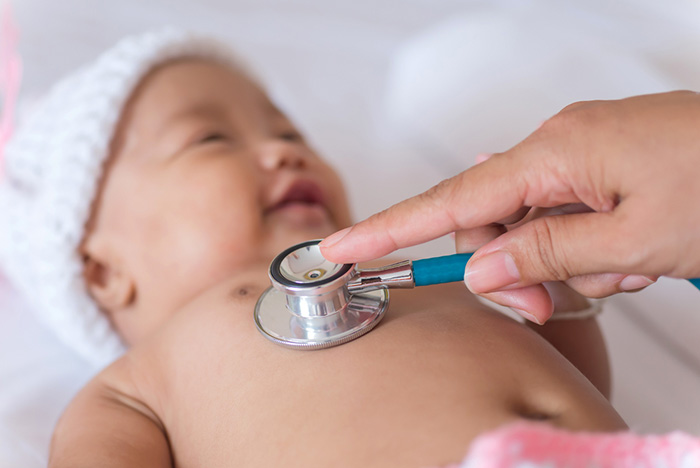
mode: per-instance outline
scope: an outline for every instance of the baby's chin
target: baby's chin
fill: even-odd
[[[323,205],[316,203],[308,203],[296,202],[286,204],[266,214],[267,220],[270,225],[278,226],[283,229],[302,230],[315,230],[321,232],[325,229],[335,228],[335,216]]]
[[[277,214],[274,214],[268,218],[268,224],[270,236],[270,245],[274,245],[278,249],[277,254],[291,245],[309,240],[324,238],[346,226],[344,225],[340,226],[332,217],[324,213],[323,215],[307,211],[301,212],[290,211]],[[301,216],[294,216],[297,214],[301,214]]]
[[[276,229],[269,239],[265,250],[270,262],[280,253],[293,245],[312,240],[324,238],[337,231],[334,226],[330,226],[322,229]]]

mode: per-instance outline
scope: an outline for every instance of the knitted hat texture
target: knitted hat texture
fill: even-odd
[[[126,38],[98,57],[96,61],[78,70],[55,85],[19,127],[6,149],[4,166],[0,183],[0,268],[18,290],[27,297],[40,319],[54,331],[60,339],[91,363],[102,366],[112,361],[124,351],[123,343],[88,292],[84,282],[82,261],[78,251],[98,188],[114,132],[124,106],[139,81],[155,66],[177,58],[198,57],[236,66],[240,65],[227,47],[217,41],[179,30],[167,29]]]

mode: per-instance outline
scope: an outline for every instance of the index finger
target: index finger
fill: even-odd
[[[521,159],[505,153],[494,157],[436,185],[427,191],[397,204],[353,226],[328,237],[320,244],[323,256],[331,261],[339,263],[356,263],[378,258],[395,250],[429,241],[458,230],[472,228],[492,223],[511,215],[524,206],[527,193],[527,177],[521,167]]]

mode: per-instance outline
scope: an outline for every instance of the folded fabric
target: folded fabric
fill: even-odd
[[[674,432],[663,435],[639,435],[632,432],[601,433],[572,432],[554,428],[544,423],[516,423],[479,436],[472,444],[461,468],[687,468],[700,467],[700,439],[681,432]]]

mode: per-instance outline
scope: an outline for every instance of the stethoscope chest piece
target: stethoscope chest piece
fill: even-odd
[[[278,255],[271,264],[269,274],[273,286],[265,291],[256,304],[254,315],[256,326],[265,337],[278,344],[295,349],[321,349],[339,345],[360,337],[376,326],[382,318],[389,302],[389,295],[386,288],[350,293],[347,285],[357,274],[354,264],[337,264],[327,261],[321,254],[318,246],[319,240],[313,240],[293,246]]]

